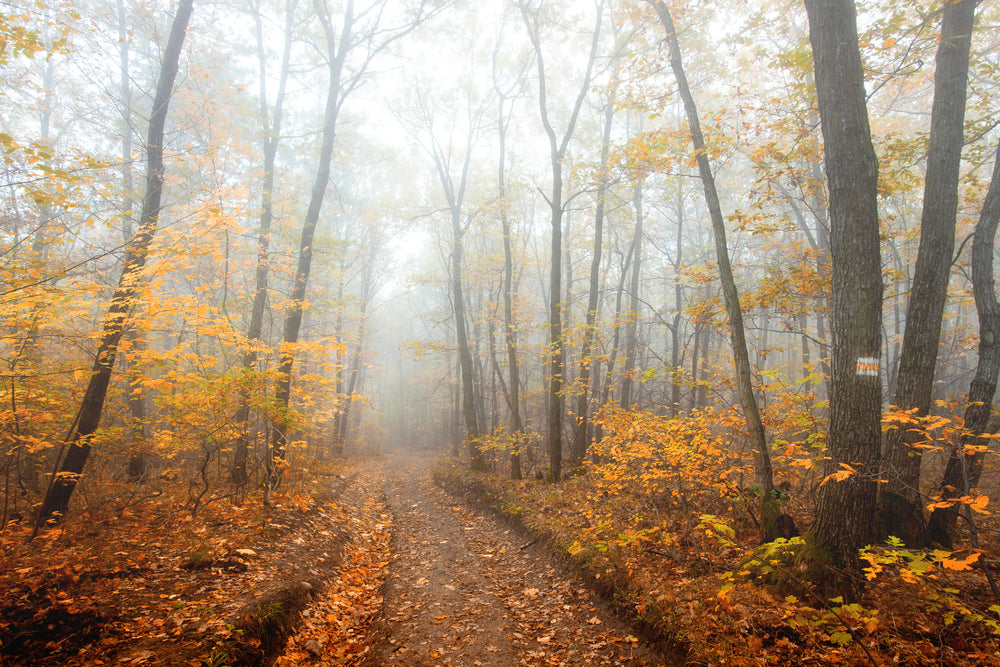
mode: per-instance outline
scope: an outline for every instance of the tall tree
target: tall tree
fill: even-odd
[[[263,170],[261,188],[261,211],[259,221],[253,299],[247,333],[247,347],[243,359],[243,368],[246,375],[245,382],[250,382],[258,360],[258,351],[262,335],[264,315],[267,302],[271,227],[273,219],[273,199],[276,158],[281,135],[285,92],[290,68],[293,21],[297,0],[287,0],[285,9],[284,42],[273,111],[269,110],[267,91],[267,73],[264,35],[259,0],[253,8],[257,45],[259,84],[260,120],[263,131]],[[246,484],[249,480],[247,469],[250,438],[251,388],[248,383],[241,390],[240,403],[235,419],[240,432],[234,449],[233,482],[238,486]]]
[[[150,117],[146,145],[146,186],[138,230],[128,248],[118,283],[104,318],[103,328],[89,382],[76,417],[64,441],[65,455],[47,493],[39,513],[39,525],[63,515],[67,511],[72,494],[83,471],[91,450],[91,442],[99,424],[120,341],[137,292],[140,274],[145,264],[158,225],[164,181],[163,142],[167,113],[179,67],[179,60],[188,24],[193,11],[193,0],[180,0],[173,21],[161,65]]]
[[[547,441],[550,467],[549,478],[553,481],[561,480],[562,473],[562,444],[563,378],[565,355],[562,324],[562,220],[564,212],[563,193],[563,161],[576,127],[578,116],[592,81],[604,12],[604,0],[596,2],[596,20],[584,76],[562,135],[558,136],[550,118],[545,65],[541,43],[539,10],[530,8],[527,2],[519,2],[519,7],[534,51],[538,77],[538,100],[541,119],[548,140],[552,182],[550,194],[547,198],[551,214],[550,221],[551,231],[549,289],[549,340],[547,400],[548,404],[548,428]]]
[[[331,17],[325,0],[313,0],[314,9],[324,32],[327,50],[326,55],[329,74],[321,144],[313,186],[301,233],[298,260],[293,280],[289,307],[285,317],[275,385],[275,401],[278,412],[268,459],[268,487],[273,488],[279,481],[280,465],[283,460],[287,443],[289,420],[288,414],[291,391],[291,381],[295,355],[294,348],[297,343],[304,313],[304,305],[313,255],[315,233],[330,177],[333,150],[338,118],[342,103],[342,80],[346,59],[351,47],[356,18],[353,0],[346,2],[340,36],[335,34]]]
[[[517,353],[517,330],[513,315],[514,309],[514,266],[512,246],[512,228],[507,199],[506,165],[507,135],[511,118],[507,104],[508,100],[520,86],[523,71],[517,75],[510,89],[505,88],[498,79],[498,55],[501,41],[498,37],[493,57],[493,69],[494,91],[497,97],[497,123],[499,136],[498,185],[499,213],[502,228],[504,253],[503,290],[504,341],[507,354],[509,382],[508,396],[510,415],[509,431],[516,439],[510,455],[511,475],[513,479],[522,479],[520,451],[523,427],[520,408],[520,370]]]
[[[970,489],[978,485],[984,462],[987,441],[980,436],[988,431],[992,405],[1000,372],[1000,310],[994,284],[994,244],[1000,213],[1000,146],[998,146],[990,186],[984,199],[972,246],[971,266],[973,291],[979,322],[979,344],[976,371],[970,386],[964,417],[964,426],[967,433],[950,455],[941,484],[941,498],[946,500],[968,495]],[[951,545],[960,506],[938,507],[931,514],[928,529],[931,539],[947,546]]]
[[[477,104],[470,98],[466,100],[464,125],[465,139],[463,149],[458,157],[457,174],[453,172],[452,144],[443,145],[436,133],[436,121],[433,103],[422,97],[422,121],[427,132],[425,148],[431,157],[448,208],[452,241],[451,254],[451,291],[461,374],[462,412],[465,423],[471,464],[473,468],[482,468],[483,460],[478,441],[485,427],[476,411],[475,382],[477,375],[474,365],[466,312],[467,304],[463,279],[463,263],[466,231],[474,216],[465,214],[464,209],[475,145],[481,132],[484,114],[489,101],[486,97]],[[455,131],[452,126],[449,136]]]
[[[627,409],[633,405],[633,389],[638,342],[638,325],[640,313],[640,282],[642,267],[642,253],[645,216],[643,204],[643,191],[645,183],[645,175],[641,173],[641,167],[637,166],[633,174],[633,192],[632,201],[635,219],[631,251],[632,260],[629,284],[629,305],[625,325],[625,353],[619,402],[621,407]]]
[[[593,359],[595,346],[601,281],[601,269],[603,252],[605,212],[609,186],[609,157],[614,114],[619,82],[617,71],[618,51],[611,64],[614,75],[603,110],[603,123],[594,220],[594,237],[588,285],[588,301],[579,364],[576,394],[576,420],[573,447],[573,461],[578,463],[583,460],[590,446],[589,408],[592,377],[596,377]]]
[[[806,0],[829,193],[833,292],[832,297],[832,371],[826,473],[849,473],[843,481],[827,481],[820,489],[811,537],[828,551],[832,562],[856,571],[860,568],[857,549],[872,542],[881,439],[881,387],[878,370],[878,359],[881,345],[882,281],[877,202],[878,166],[869,128],[863,70],[858,43],[856,12],[853,0]]]
[[[702,133],[697,108],[687,80],[675,25],[670,10],[662,0],[646,0],[654,6],[666,32],[671,66],[685,110],[705,198],[711,219],[718,266],[727,316],[736,373],[738,393],[749,433],[751,447],[754,454],[755,480],[760,500],[761,523],[761,535],[764,540],[769,540],[789,531],[779,521],[780,514],[773,490],[773,478],[769,448],[752,383],[752,373],[746,344],[742,310],[729,256],[725,224],[715,182]]]
[[[282,340],[274,392],[277,414],[268,460],[268,487],[273,488],[277,483],[287,444],[292,374],[294,363],[294,349],[298,341],[303,318],[306,293],[313,256],[315,232],[329,182],[338,117],[347,96],[361,84],[373,59],[392,43],[410,32],[425,18],[423,1],[401,26],[390,28],[380,24],[386,13],[386,0],[378,0],[356,11],[354,0],[346,0],[339,35],[335,34],[331,14],[324,0],[314,0],[313,5],[325,35],[327,65],[329,74],[320,150],[311,194],[300,237],[299,254],[283,328]],[[346,71],[347,57],[355,50],[362,53],[361,60],[350,72]]]
[[[964,125],[970,47],[977,0],[944,3],[940,41],[938,45],[918,255],[908,302],[896,389],[892,402],[900,409],[916,409],[916,416],[925,416],[929,411],[954,244],[958,199],[958,185]],[[907,543],[915,545],[926,541],[922,529],[924,522],[919,490],[921,450],[911,447],[921,438],[913,429],[895,429],[888,432],[885,462],[886,486],[881,490],[880,511],[883,532],[898,534]]]

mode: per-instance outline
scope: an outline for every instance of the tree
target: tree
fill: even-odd
[[[978,485],[985,457],[987,441],[979,435],[988,432],[992,405],[1000,372],[1000,310],[994,285],[994,244],[1000,213],[1000,147],[998,147],[989,189],[984,199],[973,242],[971,259],[973,292],[979,319],[979,341],[977,366],[969,391],[964,417],[965,434],[959,445],[951,452],[940,487],[941,502],[968,495],[970,490]],[[959,506],[937,506],[931,513],[928,528],[930,538],[937,542],[951,547]]]
[[[500,84],[498,69],[498,53],[501,42],[498,37],[493,56],[493,70],[494,92],[497,97],[497,123],[499,138],[499,154],[497,175],[499,208],[503,238],[504,259],[503,280],[503,307],[504,339],[507,355],[509,382],[508,396],[510,415],[509,431],[517,438],[510,455],[511,475],[512,479],[522,479],[520,452],[520,442],[522,438],[521,397],[520,371],[517,353],[517,330],[514,320],[514,269],[511,221],[509,212],[506,171],[507,134],[511,117],[506,102],[522,84],[523,69],[515,78],[509,90]]]
[[[525,1],[518,4],[534,51],[538,77],[538,97],[540,116],[548,140],[552,183],[547,201],[549,205],[551,230],[549,286],[549,343],[547,400],[548,404],[548,449],[550,466],[549,477],[551,481],[560,481],[562,473],[562,442],[563,376],[565,360],[562,319],[562,220],[564,211],[563,194],[563,161],[574,132],[581,107],[590,88],[596,57],[604,11],[604,0],[596,2],[596,21],[584,76],[562,135],[558,136],[551,121],[547,93],[546,72],[541,43],[538,9],[532,10]]]
[[[902,410],[916,409],[917,417],[927,415],[931,405],[934,375],[953,253],[958,200],[958,185],[963,138],[970,46],[977,0],[963,0],[944,4],[940,40],[936,58],[935,79],[918,254],[907,308],[902,350],[893,405]],[[896,534],[913,547],[926,542],[919,490],[921,451],[912,447],[918,437],[912,429],[893,429],[888,432],[884,466],[887,479],[880,498],[880,516],[883,532]]]
[[[666,32],[671,66],[685,110],[705,198],[711,219],[717,259],[725,304],[736,373],[739,398],[747,424],[754,460],[756,491],[759,495],[761,518],[761,538],[768,541],[791,531],[781,523],[787,523],[787,519],[779,520],[778,504],[774,495],[772,470],[769,446],[752,384],[751,370],[745,336],[742,310],[728,251],[725,224],[715,182],[702,133],[697,108],[687,80],[675,26],[670,10],[662,0],[646,0],[654,6]]]
[[[304,315],[306,294],[314,251],[314,238],[331,173],[331,165],[338,118],[346,97],[361,84],[373,59],[391,44],[414,29],[424,18],[424,2],[420,3],[415,15],[398,28],[390,28],[380,25],[386,0],[380,0],[356,11],[354,0],[346,0],[339,36],[335,34],[332,19],[324,0],[314,0],[314,8],[325,34],[327,63],[329,75],[320,148],[312,190],[301,231],[298,258],[284,324],[274,392],[277,414],[268,460],[268,488],[276,487],[288,440],[290,398],[295,352]],[[347,57],[356,49],[364,53],[360,63],[351,71],[346,70]]]
[[[259,76],[260,120],[264,131],[263,144],[263,176],[261,186],[261,211],[259,220],[253,297],[250,319],[247,330],[247,347],[243,357],[244,381],[249,383],[258,361],[258,350],[261,340],[265,308],[267,304],[270,236],[273,217],[273,200],[276,158],[281,134],[284,98],[289,73],[292,42],[292,26],[297,0],[287,0],[285,12],[284,43],[273,112],[268,111],[267,73],[262,22],[259,2],[254,8]],[[250,385],[242,387],[239,407],[235,420],[241,431],[234,448],[233,481],[238,487],[250,481],[247,470],[250,436]]]
[[[328,184],[338,117],[342,102],[341,84],[346,58],[352,44],[355,16],[353,0],[349,0],[345,6],[341,35],[335,35],[331,18],[325,0],[314,0],[314,9],[322,25],[326,40],[329,76],[320,150],[311,194],[301,233],[297,265],[294,276],[289,308],[285,315],[274,394],[278,412],[268,459],[268,488],[274,488],[279,480],[279,467],[284,458],[288,434],[292,371],[295,357],[294,348],[298,340],[304,312],[304,305],[314,249],[313,244],[317,225]]]
[[[601,280],[601,271],[606,203],[610,179],[608,173],[612,128],[619,82],[616,72],[603,109],[603,129],[601,143],[594,220],[594,238],[588,286],[588,299],[578,371],[576,403],[576,425],[574,433],[573,458],[575,462],[582,462],[590,445],[589,407],[592,376],[596,378],[594,358]],[[612,71],[617,70],[617,52],[612,64]]]
[[[431,157],[449,211],[451,236],[451,286],[461,380],[462,412],[466,427],[470,456],[470,463],[473,468],[481,468],[484,464],[478,441],[484,429],[476,410],[475,389],[476,372],[474,368],[466,311],[466,299],[463,278],[463,262],[466,232],[474,216],[464,214],[464,209],[475,145],[480,135],[484,115],[489,100],[487,96],[475,104],[471,98],[466,98],[464,126],[465,140],[459,156],[458,175],[452,173],[453,156],[451,141],[444,147],[435,131],[435,112],[432,101],[422,99],[422,121],[428,134],[425,149]],[[452,127],[448,139],[455,131]]]
[[[629,305],[625,325],[625,353],[619,402],[622,408],[630,408],[633,403],[632,387],[636,371],[636,359],[638,343],[637,331],[640,313],[640,280],[643,264],[642,260],[645,213],[643,206],[643,193],[646,177],[638,163],[632,172],[632,202],[635,220],[630,253],[632,258],[629,285]]]
[[[120,341],[136,294],[139,278],[158,226],[164,178],[163,141],[167,112],[179,66],[179,60],[188,24],[193,11],[193,0],[179,0],[164,53],[150,117],[146,146],[147,171],[145,192],[138,230],[128,248],[118,283],[104,319],[103,328],[89,382],[73,425],[69,429],[63,445],[66,454],[50,486],[39,513],[39,525],[65,514],[78,480],[83,471],[91,450],[91,441],[99,424]]]
[[[837,482],[828,477],[819,492],[811,538],[827,551],[833,563],[855,571],[860,568],[856,550],[872,542],[881,440],[881,387],[877,365],[881,343],[882,282],[877,201],[878,167],[869,127],[854,0],[806,0],[829,194],[833,291],[832,298],[832,368],[826,475],[843,474]]]

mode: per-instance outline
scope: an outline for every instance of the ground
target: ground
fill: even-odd
[[[490,513],[478,511],[433,483],[429,455],[351,461],[334,473],[315,476],[311,487],[288,493],[276,505],[214,503],[194,514],[149,499],[141,504],[122,503],[76,512],[60,528],[44,531],[31,542],[13,526],[3,535],[0,563],[0,664],[7,665],[459,665],[535,665],[668,664],[555,559],[549,547],[516,528],[498,524]]]

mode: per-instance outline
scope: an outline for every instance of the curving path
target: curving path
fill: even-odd
[[[392,545],[394,558],[386,577],[382,613],[377,625],[379,641],[369,655],[368,664],[417,666],[610,665],[653,665],[666,664],[603,608],[590,591],[566,576],[543,550],[526,546],[519,536],[460,503],[432,483],[428,458],[401,456],[384,464],[385,496],[394,518]]]

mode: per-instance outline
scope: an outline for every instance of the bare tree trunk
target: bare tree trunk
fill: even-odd
[[[958,184],[963,136],[970,47],[977,0],[963,0],[944,4],[940,42],[936,56],[935,87],[932,109],[920,239],[912,289],[908,303],[899,372],[893,402],[900,409],[916,409],[916,417],[927,415],[931,405],[934,376],[953,251],[958,201]],[[880,492],[881,532],[900,536],[909,546],[923,546],[927,541],[919,487],[921,451],[912,446],[923,437],[909,429],[893,429],[888,432],[884,465],[886,483]]]
[[[877,368],[881,344],[882,284],[877,204],[877,161],[870,137],[854,0],[806,0],[829,187],[833,273],[833,342],[827,475],[840,471],[849,475],[842,481],[828,480],[820,489],[812,535],[819,548],[827,550],[833,562],[854,572],[860,571],[857,549],[872,542],[880,451],[881,385]]]
[[[158,223],[163,187],[163,138],[167,112],[178,70],[179,59],[188,25],[193,9],[193,0],[180,0],[172,24],[162,62],[150,118],[147,139],[147,177],[139,229],[128,249],[118,284],[104,319],[103,329],[90,379],[74,423],[70,428],[64,441],[66,454],[40,508],[38,526],[61,516],[67,511],[71,496],[89,456],[92,438],[98,427],[120,341],[138,286],[139,275],[145,264]]]
[[[964,422],[968,434],[962,438],[960,447],[952,451],[940,486],[942,500],[968,495],[970,489],[978,485],[983,465],[987,441],[978,435],[996,429],[990,426],[990,415],[1000,371],[1000,310],[994,285],[994,245],[1000,212],[1000,147],[998,147],[991,181],[976,228],[972,249],[971,263],[973,290],[978,314],[980,338],[976,371],[970,387]],[[959,507],[934,509],[930,517],[929,526],[930,537],[937,542],[950,547],[952,543]],[[974,451],[965,448],[974,446],[978,448]]]
[[[513,261],[511,237],[511,223],[507,210],[507,199],[505,170],[507,119],[504,115],[505,111],[504,102],[506,97],[498,88],[498,124],[500,139],[498,182],[501,221],[503,233],[504,259],[504,279],[503,286],[504,308],[504,333],[508,362],[509,385],[510,422],[508,431],[513,434],[516,440],[510,455],[511,475],[513,479],[522,479],[520,449],[523,427],[520,414],[520,388],[519,365],[517,355],[517,330],[513,318]]]
[[[324,0],[314,0],[314,8],[323,27],[326,39],[329,76],[322,140],[314,183],[300,238],[299,256],[289,301],[290,305],[285,317],[275,385],[275,400],[277,411],[272,441],[268,459],[268,488],[273,489],[279,483],[288,435],[291,380],[294,361],[294,347],[297,343],[304,313],[304,304],[312,260],[315,231],[329,181],[336,129],[340,106],[341,82],[345,60],[352,44],[352,32],[355,18],[353,0],[348,0],[345,8],[342,28],[339,43],[334,33],[331,18]]]
[[[654,5],[664,27],[669,48],[671,65],[685,109],[707,204],[711,216],[718,265],[729,326],[731,343],[734,359],[739,397],[749,433],[750,445],[754,453],[755,481],[760,500],[762,540],[768,541],[790,531],[781,527],[779,508],[773,493],[773,478],[769,449],[752,384],[751,369],[746,345],[742,311],[729,257],[724,219],[700,126],[698,112],[687,81],[672,15],[663,0],[647,0]]]
[[[565,358],[564,342],[562,332],[562,264],[563,160],[574,131],[581,107],[591,84],[604,10],[604,1],[600,0],[597,7],[597,16],[586,71],[562,138],[558,138],[549,118],[545,68],[540,40],[537,11],[532,12],[524,1],[519,6],[533,47],[538,74],[538,99],[542,123],[549,141],[552,188],[548,201],[551,213],[551,246],[549,316],[549,379],[547,395],[548,407],[548,444],[550,468],[548,477],[552,481],[560,481],[562,474],[562,417],[564,397],[562,393]]]
[[[130,40],[124,4],[123,0],[118,0],[116,4],[118,19],[119,53],[119,92],[121,100],[122,116],[119,156],[122,164],[122,233],[124,242],[128,244],[133,234],[134,183],[132,163],[131,91],[130,74]],[[123,355],[123,371],[125,375],[130,418],[128,437],[131,450],[127,471],[128,481],[139,482],[146,477],[150,464],[148,448],[149,426],[146,417],[146,402],[143,394],[136,384],[139,379],[139,371],[127,355]],[[145,343],[132,326],[127,328],[123,334],[134,357],[145,349]]]
[[[370,253],[366,258],[362,273],[362,282],[359,309],[359,319],[355,339],[355,346],[348,372],[348,380],[344,388],[342,381],[338,381],[338,386],[345,389],[343,406],[335,418],[334,427],[334,434],[335,450],[342,455],[345,448],[353,398],[359,386],[359,381],[362,369],[362,361],[364,350],[365,328],[369,305],[374,289],[374,278],[375,264],[379,243],[373,241]]]
[[[680,413],[681,389],[681,383],[683,376],[680,354],[680,330],[683,313],[683,288],[679,275],[683,262],[683,240],[685,216],[684,211],[684,195],[682,185],[678,189],[677,212],[677,228],[676,251],[672,264],[675,273],[674,286],[674,315],[669,329],[671,344],[671,389],[670,412],[674,417]],[[695,351],[697,348],[698,338],[696,334],[695,341]],[[692,378],[698,379],[693,373]],[[697,350],[693,354],[697,357]]]
[[[270,233],[273,216],[273,198],[276,156],[281,134],[283,102],[289,71],[294,11],[298,0],[288,0],[286,7],[284,44],[272,120],[269,116],[266,83],[267,79],[263,32],[259,4],[254,9],[260,84],[260,106],[261,122],[266,132],[263,145],[263,176],[261,200],[261,212],[258,229],[255,285],[250,320],[247,332],[247,348],[244,355],[243,366],[246,384],[241,388],[240,403],[235,420],[240,433],[235,445],[232,479],[237,486],[245,485],[249,480],[247,468],[249,443],[251,439],[250,414],[251,384],[258,359],[258,346],[262,336],[263,318],[267,301]]]
[[[589,276],[588,304],[585,320],[584,334],[579,363],[576,413],[577,421],[574,432],[573,461],[578,464],[583,461],[590,446],[589,411],[590,398],[589,393],[592,375],[594,347],[596,333],[600,291],[600,274],[603,252],[603,236],[606,201],[609,180],[607,172],[618,81],[617,77],[613,80],[610,93],[604,108],[603,129],[595,214],[593,251]]]
[[[639,292],[641,268],[644,213],[643,208],[643,193],[644,177],[637,175],[633,190],[633,206],[635,213],[635,222],[631,253],[632,258],[629,288],[629,306],[625,328],[625,358],[622,371],[621,392],[619,398],[620,408],[629,409],[633,404],[632,387],[637,370],[635,367],[637,351],[637,329],[639,316],[640,298]]]

